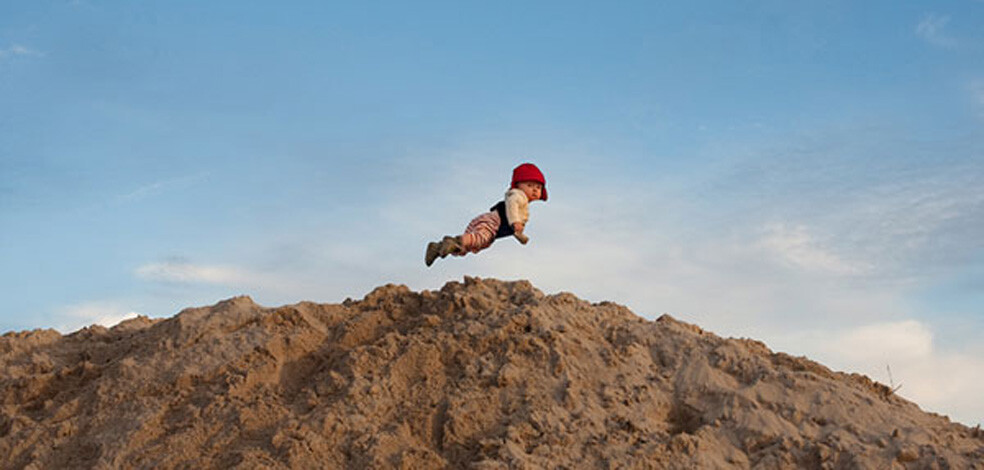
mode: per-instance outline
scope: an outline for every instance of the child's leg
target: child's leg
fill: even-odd
[[[457,256],[463,256],[469,252],[476,253],[490,246],[495,239],[500,219],[496,212],[489,212],[476,217],[471,221],[462,235],[456,237],[446,236],[441,241],[429,243],[425,251],[425,264],[430,267],[437,258],[443,258],[450,254]]]
[[[488,212],[477,217],[472,220],[467,227],[461,237],[462,246],[462,250],[453,254],[456,256],[463,256],[469,252],[476,253],[490,246],[494,240],[499,224],[499,215],[495,212]]]
[[[464,251],[468,251],[474,248],[480,247],[484,244],[482,238],[479,234],[466,232],[461,235],[462,239],[462,246]]]

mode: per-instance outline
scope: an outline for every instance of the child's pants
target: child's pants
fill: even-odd
[[[464,256],[467,252],[476,253],[490,246],[494,241],[501,222],[499,215],[496,211],[490,211],[476,217],[468,224],[462,237],[463,251],[453,254],[457,256]]]

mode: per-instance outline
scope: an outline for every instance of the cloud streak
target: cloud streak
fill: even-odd
[[[836,275],[847,275],[860,273],[864,270],[861,266],[843,259],[822,246],[809,232],[805,226],[801,225],[790,227],[781,223],[768,225],[764,229],[765,234],[760,241],[761,247],[767,251],[772,253],[783,262],[811,272],[824,272]]]
[[[0,60],[21,56],[22,57],[40,57],[44,55],[40,52],[35,50],[18,44],[15,44],[5,48],[0,48]]]
[[[957,45],[957,41],[947,33],[946,29],[951,17],[944,15],[928,14],[918,23],[915,29],[917,35],[929,43],[936,46],[949,48]]]
[[[155,196],[171,189],[179,189],[187,187],[197,182],[204,180],[209,176],[209,172],[202,172],[175,178],[162,180],[141,186],[127,193],[117,196],[117,201],[121,203],[135,202],[146,198]]]
[[[204,288],[219,288],[220,295],[234,295],[232,291],[277,299],[295,299],[316,292],[317,283],[309,271],[302,271],[283,273],[273,270],[263,270],[228,264],[204,264],[172,260],[141,265],[134,270],[134,274],[138,279],[148,282],[170,286],[182,291],[198,290]]]
[[[240,268],[230,266],[212,265],[201,265],[183,262],[164,262],[146,264],[137,268],[135,272],[138,277],[144,280],[175,283],[197,283],[221,285],[253,284],[255,280],[255,275]]]
[[[136,317],[138,313],[124,307],[120,302],[112,301],[94,301],[80,303],[63,308],[56,314],[55,327],[61,333],[66,334],[87,326],[96,325],[111,327],[125,320]]]

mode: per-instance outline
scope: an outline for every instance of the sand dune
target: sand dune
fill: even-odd
[[[334,304],[303,303],[267,309],[242,296],[209,307],[188,309],[167,320],[136,318],[109,329],[96,326],[63,336],[53,330],[9,333],[0,338],[0,468],[45,468],[607,468],[984,468],[984,434],[925,411],[865,377],[834,372],[810,360],[772,352],[760,341],[725,339],[665,315],[653,323],[614,303],[589,304],[571,294],[545,295],[528,283],[467,278],[436,291],[413,292],[403,286],[381,286],[361,300]]]

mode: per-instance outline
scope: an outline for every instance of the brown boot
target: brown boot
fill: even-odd
[[[425,253],[425,262],[426,266],[430,267],[439,255],[441,242],[430,242],[427,246]]]
[[[450,254],[456,253],[462,251],[463,247],[462,243],[461,236],[451,237],[453,236],[446,236],[439,242],[429,242],[425,254],[425,264],[430,267],[438,257],[443,258]]]

